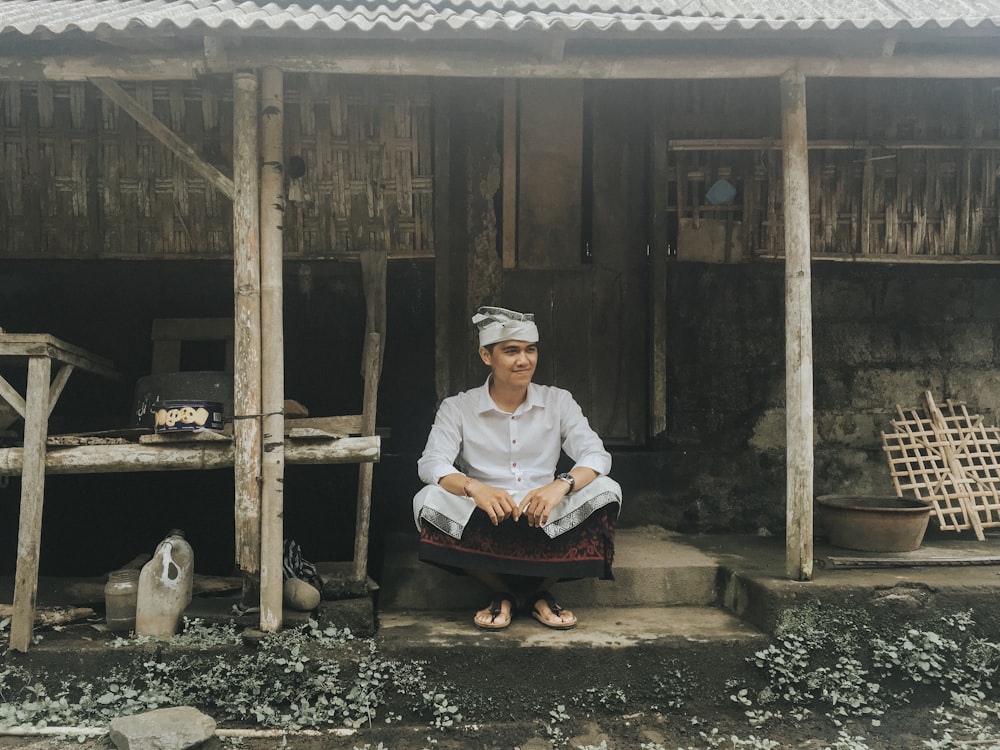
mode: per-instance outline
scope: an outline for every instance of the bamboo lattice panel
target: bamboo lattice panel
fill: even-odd
[[[0,83],[0,258],[228,258],[232,252],[232,203],[89,83],[17,82]],[[305,173],[288,181],[284,236],[285,257],[336,258],[356,254],[365,246],[386,248],[392,257],[433,256],[432,141],[429,84],[421,80],[315,75],[287,75],[284,80],[286,173],[294,157]],[[205,76],[196,81],[124,83],[125,90],[222,173],[232,175],[232,84],[229,76]]]
[[[980,540],[984,539],[983,529],[1000,526],[1000,429],[985,426],[981,415],[969,415],[965,403],[948,400],[943,410],[936,405],[931,394],[926,392],[926,410],[897,408],[900,417],[892,422],[895,433],[883,433],[883,444],[897,496],[907,494],[932,503],[941,529],[959,531],[972,528]]]

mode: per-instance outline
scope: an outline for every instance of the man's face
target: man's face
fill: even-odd
[[[537,344],[513,340],[500,342],[491,348],[480,347],[480,355],[483,361],[492,369],[494,382],[498,385],[516,387],[526,387],[531,381],[537,365],[538,351]]]

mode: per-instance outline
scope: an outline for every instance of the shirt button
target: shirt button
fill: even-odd
[[[518,463],[514,462],[510,465],[512,465],[512,467],[516,467]]]
[[[523,481],[522,480],[521,476],[520,478],[519,476],[516,481],[519,482]]]
[[[512,439],[512,444],[517,444],[517,440],[515,438],[513,441]]]

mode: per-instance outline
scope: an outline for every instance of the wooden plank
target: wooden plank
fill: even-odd
[[[291,434],[291,430],[308,429],[313,429],[336,435],[362,435],[362,429],[363,415],[343,415],[345,416],[309,417],[296,418],[285,423],[286,434]]]
[[[45,474],[61,474],[125,473],[143,471],[200,470],[233,468],[234,464],[234,444],[211,442],[171,446],[138,444],[110,445],[86,445],[47,452],[45,456]],[[328,464],[348,464],[379,460],[381,439],[377,436],[344,438],[334,441],[299,443],[286,445],[285,456],[287,463],[311,465]],[[22,474],[25,457],[25,448],[16,447],[0,449],[0,473],[15,475]]]
[[[580,245],[582,221],[580,197],[582,191],[583,81],[521,81],[520,86],[520,130],[518,202],[518,266],[523,269],[571,269],[579,266],[582,253]]]
[[[285,432],[285,436],[292,440],[324,440],[337,439],[348,436],[346,435],[333,433],[315,428],[308,428],[286,427]]]
[[[650,294],[647,177],[648,151],[647,144],[646,82],[607,83],[594,81],[589,90],[592,117],[591,172],[593,198],[591,212],[592,262],[584,265],[591,271],[585,285],[558,273],[554,282],[574,302],[561,304],[566,310],[576,310],[576,318],[586,327],[577,343],[588,342],[587,369],[568,359],[570,368],[587,373],[586,389],[578,394],[590,403],[582,406],[592,424],[606,442],[637,445],[644,443],[647,431],[649,374],[648,369],[648,299]],[[557,328],[560,336],[574,340],[572,323],[564,320]]]
[[[806,117],[806,97],[805,78],[800,72],[790,71],[780,78],[780,92],[783,147],[783,198],[785,254],[786,421],[786,573],[792,580],[811,580],[813,556],[813,395],[809,180]]]
[[[934,567],[958,567],[988,565],[1000,565],[1000,556],[970,556],[936,557],[921,556],[917,557],[874,557],[828,556],[823,560],[826,567],[841,569],[892,568]]]
[[[229,443],[233,441],[232,436],[212,430],[191,430],[168,433],[158,433],[142,435],[138,438],[140,444],[165,445],[173,445],[194,442],[224,442]]]
[[[79,347],[67,343],[49,334],[0,333],[0,357],[26,357],[45,356],[55,361],[71,364],[80,369],[110,378],[117,379],[121,374],[115,370],[111,361],[91,353]]]
[[[242,70],[233,77],[233,154],[235,193],[233,204],[234,302],[234,404],[235,554],[237,566],[247,576],[254,577],[260,571],[260,498],[261,432],[260,258],[259,234],[257,74]],[[247,589],[257,585],[248,580]]]
[[[92,608],[82,607],[47,607],[38,609],[34,612],[33,625],[41,627],[47,627],[81,621],[94,616],[95,612]],[[0,604],[0,618],[9,617],[14,614],[14,607],[4,604]],[[102,586],[102,599],[103,597],[103,584]]]
[[[91,82],[106,96],[127,112],[154,137],[169,149],[194,171],[225,196],[233,199],[235,192],[233,180],[220,172],[212,165],[204,161],[194,149],[165,125],[135,99],[110,78],[92,77]]]
[[[125,438],[115,437],[90,437],[74,435],[48,435],[46,442],[48,448],[68,447],[84,445],[122,445],[128,442]]]
[[[283,544],[283,490],[285,457],[283,408],[284,402],[283,255],[284,170],[283,165],[284,93],[283,72],[270,66],[261,72],[261,181],[260,186],[261,258],[261,373],[262,441],[260,627],[263,632],[275,632],[281,628],[283,577],[282,566]]]

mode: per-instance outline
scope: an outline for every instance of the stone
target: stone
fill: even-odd
[[[532,737],[520,745],[520,750],[552,750],[554,744],[550,741],[539,737]]]
[[[108,730],[110,738],[118,750],[186,750],[197,746],[214,736],[216,729],[215,720],[192,707],[173,707],[153,710],[145,713],[113,719]]]
[[[284,582],[283,593],[283,600],[286,606],[299,611],[311,611],[318,607],[321,597],[320,591],[314,586],[303,580],[295,578],[291,578]]]
[[[570,747],[576,748],[581,747],[601,747],[601,742],[607,746],[610,742],[610,738],[596,722],[584,722],[581,728],[581,733],[569,739],[568,743]]]

